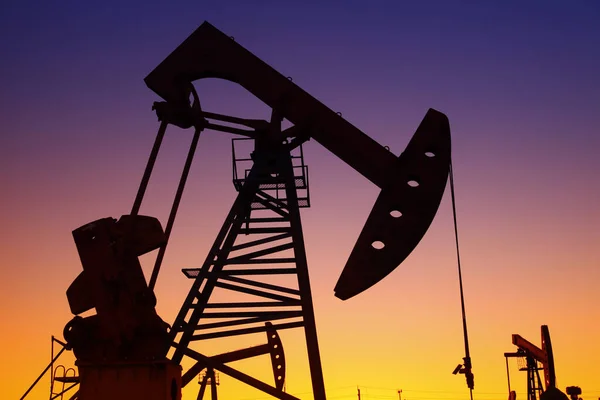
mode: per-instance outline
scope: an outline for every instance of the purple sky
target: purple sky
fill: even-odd
[[[504,390],[502,351],[510,351],[510,334],[534,332],[537,338],[540,324],[547,323],[565,349],[561,365],[596,365],[600,348],[581,361],[569,356],[570,316],[551,307],[580,315],[581,346],[594,346],[600,333],[597,295],[600,230],[600,156],[600,3],[596,1],[297,1],[213,1],[165,2],[148,1],[5,1],[0,8],[0,217],[4,225],[1,233],[0,304],[19,304],[2,310],[1,320],[40,313],[46,306],[56,312],[49,323],[23,319],[20,332],[4,332],[11,341],[26,332],[31,341],[15,343],[15,354],[23,354],[35,335],[58,334],[69,316],[64,291],[80,270],[70,231],[97,218],[126,214],[131,207],[158,125],[150,106],[159,99],[144,85],[143,78],[206,19],[336,112],[399,155],[430,106],[446,113],[451,123],[460,233],[463,240],[467,308],[472,314],[475,371],[490,359],[501,363],[493,378],[479,375],[484,388]],[[448,319],[455,322],[452,346],[458,363],[462,347],[448,194],[429,233],[406,264],[365,296],[339,306],[333,298],[333,285],[376,196],[375,187],[313,141],[304,147],[311,175],[312,208],[303,212],[304,226],[314,288],[317,323],[322,322],[324,344],[335,331],[319,313],[364,312],[400,284],[422,298],[414,314],[446,319],[447,303],[457,307]],[[184,293],[188,287],[177,271],[188,255],[201,260],[232,202],[230,134],[203,132],[180,212],[194,216],[177,221],[163,271],[158,283],[159,299],[170,285],[180,285],[175,293]],[[148,213],[164,220],[191,134],[172,129],[149,190]],[[234,84],[210,80],[196,84],[204,110],[251,118],[269,118],[268,109]],[[515,309],[525,299],[540,305],[540,319]],[[513,308],[495,309],[508,293]],[[392,331],[381,316],[381,332]],[[412,307],[406,306],[401,315],[410,318]],[[597,382],[591,373],[581,385]],[[26,369],[14,358],[16,372]],[[433,271],[414,266],[437,265]],[[540,290],[528,292],[534,281]],[[336,324],[351,324],[354,316]],[[491,348],[488,339],[504,349]],[[450,266],[435,264],[444,258]]]

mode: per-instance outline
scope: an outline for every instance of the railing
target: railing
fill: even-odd
[[[67,369],[62,365],[54,366],[59,357],[62,355],[65,350],[70,350],[69,346],[65,343],[57,339],[53,336],[51,336],[51,361],[42,372],[21,397],[20,400],[23,400],[39,382],[48,371],[50,371],[50,400],[55,400],[59,398],[62,400],[65,393],[78,385],[79,381],[78,377],[75,374],[75,370],[72,368]],[[54,391],[54,386],[55,380],[63,383],[61,391],[56,393]],[[63,377],[56,377],[56,371],[60,369],[61,367],[64,371]],[[59,344],[61,348],[55,356],[54,354],[54,347],[55,343]],[[75,393],[70,399],[73,400],[77,398],[79,394]],[[73,376],[68,376],[68,371],[73,371]],[[71,385],[65,388],[66,383],[71,383]]]
[[[254,139],[250,138],[234,138],[232,141],[232,180],[235,188],[238,192],[244,184],[253,165],[253,160],[250,155],[254,149],[248,147],[254,144]],[[290,156],[292,162],[299,207],[304,208],[310,207],[308,168],[304,163],[303,149],[301,145],[291,151]],[[271,191],[271,195],[285,204],[286,203],[285,192],[285,184],[275,176],[265,177],[264,182],[259,182],[259,190],[264,191]],[[236,146],[240,147],[247,146],[242,152],[249,155],[246,157],[236,157]],[[261,205],[257,203],[252,203],[252,209],[262,209]],[[238,148],[237,154],[241,153]]]

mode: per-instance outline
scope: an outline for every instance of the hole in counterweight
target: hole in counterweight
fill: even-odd
[[[390,213],[390,215],[394,218],[398,218],[402,216],[402,213],[398,210],[392,210]]]
[[[385,246],[385,244],[381,241],[375,241],[372,243],[372,247],[378,250],[380,250],[384,248]]]

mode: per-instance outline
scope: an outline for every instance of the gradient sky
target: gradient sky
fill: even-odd
[[[430,106],[447,114],[451,122],[458,218],[467,312],[477,400],[507,399],[504,351],[514,351],[510,334],[517,333],[540,345],[540,324],[549,325],[554,347],[558,386],[580,385],[585,399],[600,397],[600,209],[600,156],[600,4],[596,1],[331,1],[57,2],[14,0],[0,6],[0,220],[0,322],[3,347],[0,368],[2,399],[18,398],[48,362],[50,335],[60,336],[70,317],[65,291],[81,269],[70,231],[95,219],[126,214],[130,210],[158,125],[150,105],[158,99],[144,84],[142,79],[205,19],[230,36],[383,145],[399,155]],[[302,210],[303,224],[328,398],[355,399],[357,384],[364,399],[395,399],[399,388],[405,400],[464,399],[469,395],[463,378],[450,373],[464,356],[451,208],[448,192],[427,235],[406,262],[374,288],[344,303],[333,296],[334,286],[379,190],[314,141],[303,148],[310,171],[312,208]],[[205,132],[201,141],[156,289],[160,316],[172,322],[191,283],[178,270],[201,264],[236,194],[231,183],[230,134]],[[141,211],[165,222],[192,132],[170,128]],[[240,87],[228,82],[212,80],[196,84],[204,109],[248,118],[268,118],[269,110]],[[288,360],[287,392],[307,398],[310,387],[299,333],[282,333]],[[221,376],[221,398],[254,399],[266,397]],[[511,381],[520,399],[525,399],[525,375],[511,362]],[[47,399],[46,380],[31,398]],[[250,371],[265,372],[269,364],[249,365]],[[198,386],[192,383],[184,398],[193,399]],[[254,344],[241,339],[238,347]]]

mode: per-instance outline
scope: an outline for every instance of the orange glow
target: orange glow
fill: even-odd
[[[81,1],[68,6],[42,2],[35,7],[14,5],[0,13],[0,46],[3,56],[0,151],[0,341],[0,399],[18,399],[50,360],[50,336],[62,339],[62,330],[71,317],[65,291],[82,269],[70,231],[96,219],[129,213],[158,127],[150,105],[158,99],[143,86],[142,78],[206,18],[223,30],[332,109],[394,153],[400,155],[429,106],[446,113],[450,120],[463,279],[476,400],[507,400],[508,392],[504,352],[515,351],[510,335],[516,333],[540,345],[540,324],[548,325],[553,344],[558,387],[581,386],[584,400],[600,398],[600,188],[599,81],[597,5],[593,1],[543,7],[496,2],[458,7],[446,2],[397,2],[318,6],[280,1],[255,9],[252,1],[186,5],[185,10],[138,2],[130,7],[105,1],[96,9]],[[303,146],[310,177],[311,208],[301,211],[326,390],[330,399],[356,399],[359,388],[362,400],[393,399],[410,400],[465,400],[469,396],[464,377],[450,374],[464,355],[463,337],[451,203],[448,189],[433,224],[420,244],[402,265],[373,288],[343,303],[333,296],[333,288],[377,196],[379,190],[312,140]],[[172,324],[191,286],[181,268],[200,267],[236,195],[231,182],[231,135],[203,131],[156,288],[158,314]],[[192,132],[169,127],[140,213],[157,217],[165,225]],[[240,117],[268,119],[270,110],[236,84],[214,80],[196,83],[204,110]],[[280,332],[288,361],[286,391],[303,399],[312,398],[303,333],[295,330]],[[265,400],[267,396],[220,373],[220,399]],[[263,343],[264,335],[199,345],[197,350],[210,354]],[[232,364],[271,383],[270,364],[267,356]],[[512,359],[509,364],[512,388],[525,400],[526,376]],[[47,375],[27,399],[48,399],[49,382]],[[199,386],[195,380],[184,391],[184,400],[194,399]],[[148,279],[156,252],[141,258]],[[74,359],[69,352],[61,362],[72,367]]]

